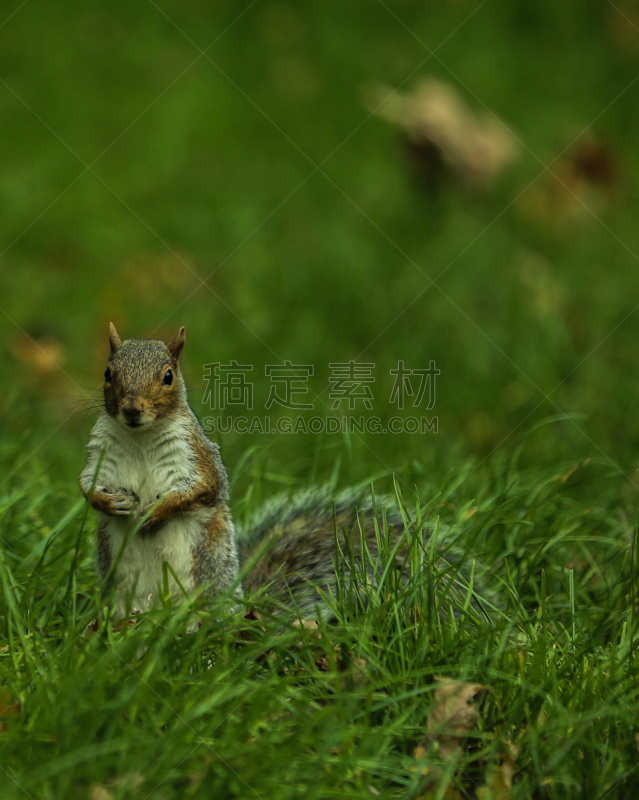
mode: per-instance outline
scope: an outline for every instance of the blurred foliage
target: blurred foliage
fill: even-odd
[[[341,483],[420,461],[443,475],[468,454],[481,459],[547,416],[580,415],[541,429],[528,440],[525,457],[536,463],[593,456],[610,459],[628,476],[637,466],[634,367],[639,364],[637,296],[639,238],[633,212],[639,169],[632,133],[638,121],[639,7],[636,3],[485,2],[277,2],[234,3],[114,2],[106,6],[28,0],[0,27],[1,195],[2,352],[11,374],[1,401],[8,440],[23,431],[23,455],[38,446],[36,460],[70,480],[79,472],[92,413],[69,415],[100,385],[110,318],[124,336],[171,335],[181,323],[187,326],[186,372],[195,409],[203,415],[203,363],[252,363],[257,413],[269,393],[263,367],[286,360],[315,366],[316,413],[325,414],[330,363],[352,360],[375,362],[375,414],[390,417],[391,370],[401,358],[411,369],[437,361],[439,434],[337,437],[222,435],[225,458],[231,467],[252,447],[244,476],[304,482],[329,475],[342,457]],[[409,91],[425,76],[449,83],[471,111],[503,120],[520,142],[520,157],[487,192],[471,193],[450,175],[433,186],[417,167],[399,130],[371,114],[364,98],[371,84]]]

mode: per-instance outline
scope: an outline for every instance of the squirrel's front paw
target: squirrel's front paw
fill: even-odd
[[[140,525],[140,530],[147,532],[151,531],[156,525],[156,523],[153,519],[152,511],[153,511],[157,504],[155,503],[150,503],[143,507],[140,511],[140,515],[142,518],[147,517]]]
[[[112,493],[115,495],[122,495],[127,497],[131,499],[132,503],[135,505],[139,504],[139,498],[137,494],[133,490],[129,490],[123,487],[120,487]]]
[[[133,496],[122,494],[114,494],[109,497],[114,515],[128,515],[132,510],[136,501]]]

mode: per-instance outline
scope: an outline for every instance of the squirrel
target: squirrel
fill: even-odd
[[[243,587],[237,583],[241,568],[245,570],[244,585],[252,590],[262,589],[287,604],[292,598],[300,613],[307,614],[322,608],[321,593],[336,594],[336,531],[347,537],[351,560],[345,569],[362,568],[370,574],[379,558],[378,535],[381,524],[375,517],[376,509],[361,494],[346,492],[333,501],[328,490],[314,489],[292,499],[280,498],[268,503],[246,528],[236,532],[230,510],[228,477],[217,444],[210,441],[189,404],[180,362],[186,334],[182,326],[169,342],[133,338],[122,342],[112,322],[110,326],[110,355],[104,377],[104,407],[91,432],[86,465],[80,477],[81,490],[99,516],[97,531],[97,567],[101,577],[115,580],[118,616],[150,610],[157,602],[168,574],[170,595],[177,596],[203,589],[214,596],[233,588],[236,597],[243,597]],[[395,543],[406,528],[398,506],[384,498],[386,524]],[[368,552],[363,565],[362,536]]]

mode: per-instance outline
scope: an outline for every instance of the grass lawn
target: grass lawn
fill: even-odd
[[[639,13],[634,3],[499,0],[326,2],[180,3],[163,0],[93,6],[16,0],[0,12],[0,271],[0,353],[4,369],[0,422],[0,798],[8,798],[438,798],[633,798],[638,786],[637,591],[639,236],[634,212],[639,192]],[[267,598],[247,598],[243,615],[196,603],[159,609],[131,626],[92,625],[100,608],[93,556],[94,515],[86,510],[76,483],[98,403],[111,318],[122,336],[167,336],[186,325],[184,367],[193,407],[202,419],[212,418],[211,365],[245,364],[254,395],[250,414],[274,426],[291,411],[269,402],[272,368],[286,360],[309,367],[304,418],[375,416],[380,427],[334,434],[215,431],[232,482],[232,511],[240,524],[271,495],[330,482],[338,489],[372,482],[378,495],[400,491],[408,511],[455,540],[497,609],[488,619],[468,608],[458,617],[435,614],[428,568],[403,587],[391,575],[362,610],[347,591],[333,599],[338,622],[300,628],[272,616]],[[371,97],[386,87],[388,100],[412,92],[423,78],[450,89],[469,119],[496,126],[512,143],[513,159],[491,183],[474,185],[455,164],[408,145],[406,134],[371,109]],[[410,369],[439,368],[432,404],[396,406],[394,374],[400,360]],[[333,403],[335,363],[370,364],[370,405]],[[437,418],[437,431],[409,432],[411,416]]]

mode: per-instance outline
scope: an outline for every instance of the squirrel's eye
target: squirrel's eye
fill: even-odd
[[[173,375],[172,370],[168,369],[164,376],[163,383],[165,385],[171,386],[170,385],[172,384],[173,380]]]
[[[111,372],[110,368],[107,367],[106,372],[105,370],[104,376],[105,382],[110,382],[111,380]]]

